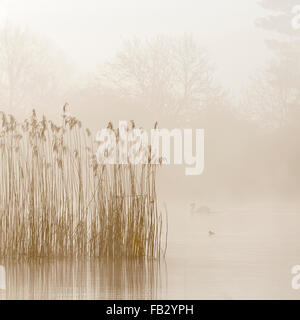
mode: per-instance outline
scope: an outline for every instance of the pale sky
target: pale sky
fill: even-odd
[[[157,34],[172,35],[191,33],[207,50],[216,69],[218,78],[228,89],[237,90],[244,85],[250,75],[263,66],[268,56],[264,41],[267,34],[254,26],[255,19],[263,16],[266,12],[257,5],[257,0],[139,0],[24,0],[0,0],[0,17],[2,24],[5,19],[22,26],[42,36],[50,37],[77,65],[83,71],[94,71],[97,65],[114,54],[124,39],[134,37],[150,37]]]

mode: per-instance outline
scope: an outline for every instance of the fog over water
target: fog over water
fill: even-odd
[[[0,111],[13,115],[23,129],[35,110],[37,116],[59,124],[70,115],[80,120],[80,128],[92,130],[86,136],[94,141],[97,131],[111,125],[116,129],[121,120],[149,130],[153,128],[204,129],[204,170],[202,175],[185,175],[186,162],[180,165],[162,165],[157,171],[155,190],[158,211],[168,223],[168,246],[166,257],[161,259],[53,258],[30,261],[7,256],[0,259],[0,299],[281,299],[299,299],[300,292],[291,288],[291,268],[300,263],[300,149],[299,145],[300,95],[300,31],[292,27],[293,7],[299,4],[297,0],[256,1],[220,0],[111,1],[81,0],[1,0],[0,8]],[[80,214],[90,206],[80,200],[91,192],[93,201],[96,183],[89,184],[93,177],[87,159],[83,175],[76,176],[77,163],[70,155],[61,166],[72,163],[75,172],[73,178],[56,176],[53,181],[68,181],[61,188],[65,205],[57,206],[60,220],[73,204],[79,204],[78,231],[84,218]],[[29,184],[22,184],[16,173],[6,175],[3,164],[1,181],[0,226],[4,226],[9,210],[17,211],[28,200],[28,209],[22,217],[30,216],[33,201],[26,199],[27,189],[21,197],[10,190],[25,190]],[[42,196],[55,194],[38,184],[37,198],[45,205],[32,207],[44,213],[41,221],[47,220],[52,207]],[[17,156],[11,168],[23,177],[24,172],[15,165],[25,161],[29,180],[33,175],[27,165],[30,155],[18,155],[17,147],[12,143],[5,150],[15,150]],[[117,199],[115,204],[104,209],[112,212],[116,224],[110,230],[119,227],[116,210],[134,210],[127,202],[120,205]],[[140,207],[146,206],[150,211],[155,200],[148,198],[135,202],[140,222]],[[9,165],[10,154],[1,147],[3,163]],[[69,181],[75,181],[71,193],[75,200],[68,200]],[[88,176],[86,189],[77,188],[82,178]],[[8,126],[1,114],[3,133]],[[139,242],[150,240],[144,234]],[[31,149],[22,143],[21,150]],[[78,150],[74,150],[74,159],[78,158]],[[85,135],[83,148],[88,149]],[[49,168],[40,160],[41,168]],[[95,222],[90,217],[85,223]],[[60,230],[69,230],[62,224]],[[115,199],[118,194],[109,195]]]

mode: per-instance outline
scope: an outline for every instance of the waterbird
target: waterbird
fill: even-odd
[[[194,202],[190,204],[191,208],[191,213],[194,214],[207,214],[211,213],[210,209],[209,208],[205,206],[201,206],[198,208],[196,208],[196,204]]]

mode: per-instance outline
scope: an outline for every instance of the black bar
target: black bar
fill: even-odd
[[[37,316],[40,320],[46,316],[54,320],[63,313],[69,317],[76,316],[85,319],[189,319],[208,319],[216,317],[235,317],[241,319],[248,317],[255,319],[263,315],[268,316],[272,314],[286,318],[290,312],[296,315],[300,308],[299,301],[261,301],[263,300],[255,301],[226,301],[172,300],[161,300],[145,301],[137,300],[127,301],[0,301],[0,310],[7,312],[11,317],[16,312],[22,312],[23,315]]]

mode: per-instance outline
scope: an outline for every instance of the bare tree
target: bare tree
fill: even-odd
[[[152,110],[159,110],[187,118],[195,116],[198,112],[208,106],[218,102],[222,95],[222,91],[213,84],[212,69],[208,64],[204,50],[200,48],[191,37],[185,36],[180,38],[160,37],[142,41],[140,40],[127,41],[119,51],[113,60],[102,67],[98,76],[98,80],[101,88],[112,90],[118,94],[128,97]]]
[[[292,118],[295,111],[299,110],[300,104],[300,63],[299,59],[300,49],[300,32],[292,28],[291,22],[293,17],[292,12],[293,7],[297,4],[297,0],[261,0],[260,3],[265,9],[270,10],[270,14],[265,17],[258,20],[257,25],[266,30],[275,32],[282,36],[274,40],[267,40],[266,44],[271,49],[274,54],[274,58],[260,77],[256,77],[252,87],[247,96],[247,102],[252,111],[253,117],[257,119],[261,119],[265,124],[277,127],[285,124],[288,120]]]
[[[257,121],[266,127],[280,127],[285,125],[293,116],[300,106],[300,89],[299,85],[300,81],[300,64],[298,60],[299,54],[295,54],[294,50],[281,54],[269,64],[269,66],[259,75],[257,75],[252,79],[251,84],[244,96],[243,109],[252,119]]]
[[[1,108],[9,109],[9,112],[23,111],[29,109],[52,105],[63,102],[62,96],[67,87],[70,83],[72,72],[72,67],[62,53],[54,49],[50,42],[41,40],[30,33],[8,25],[0,33],[0,96]]]

